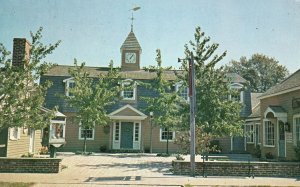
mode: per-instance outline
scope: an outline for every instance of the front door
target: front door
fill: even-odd
[[[284,123],[281,121],[279,121],[279,157],[285,157],[285,134]]]
[[[133,122],[122,122],[121,125],[121,139],[120,148],[123,149],[132,149],[133,147]]]

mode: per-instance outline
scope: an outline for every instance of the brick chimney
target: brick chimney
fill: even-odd
[[[12,65],[16,67],[24,67],[24,61],[26,65],[27,64],[29,60],[30,56],[30,52],[31,44],[24,38],[14,38],[13,43],[13,54]]]

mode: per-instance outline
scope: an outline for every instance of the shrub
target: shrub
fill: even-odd
[[[34,154],[30,153],[25,154],[21,155],[21,157],[30,157],[30,158],[34,156]]]
[[[100,152],[106,152],[107,150],[107,146],[105,145],[101,145],[103,146],[100,146],[99,150],[100,148]]]
[[[254,154],[257,158],[261,158],[261,150],[259,145],[258,145],[255,147]]]
[[[294,148],[294,152],[295,150],[297,160],[300,161],[300,145],[298,145],[298,146]]]
[[[265,155],[266,159],[274,159],[274,155],[270,152],[267,152]]]
[[[182,155],[178,154],[176,156],[176,160],[185,160]]]

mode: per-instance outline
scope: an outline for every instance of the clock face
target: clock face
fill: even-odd
[[[136,63],[136,53],[125,53],[125,63]]]

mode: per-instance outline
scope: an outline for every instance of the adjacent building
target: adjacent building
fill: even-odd
[[[300,70],[298,70],[283,81],[268,90],[259,96],[260,104],[254,110],[247,120],[246,126],[246,133],[251,134],[247,138],[248,150],[251,151],[256,145],[260,145],[261,155],[263,157],[290,160],[296,159],[294,147],[300,146]],[[251,149],[250,144],[253,144]]]

